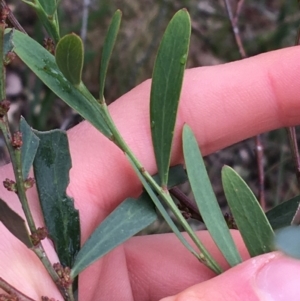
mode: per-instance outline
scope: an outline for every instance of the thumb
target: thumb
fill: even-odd
[[[299,277],[300,271],[300,261],[286,257],[278,252],[266,254],[250,259],[218,276],[202,283],[193,286],[175,296],[165,298],[160,301],[219,301],[223,300],[230,301],[238,301],[242,300],[253,301],[300,301],[300,295]]]

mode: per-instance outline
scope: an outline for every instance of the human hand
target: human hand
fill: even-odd
[[[84,301],[95,300],[136,300],[140,301],[151,300],[178,301],[261,300],[298,300],[296,279],[300,271],[300,263],[277,253],[266,254],[249,260],[217,277],[187,252],[174,235],[164,234],[132,238],[84,271],[79,277],[79,299]],[[300,91],[298,81],[300,73],[299,63],[300,47],[295,47],[261,55],[253,58],[224,65],[191,69],[186,72],[175,133],[172,160],[172,164],[182,163],[181,132],[184,123],[188,123],[195,133],[203,154],[208,154],[251,136],[280,127],[300,124]],[[83,122],[68,132],[73,165],[68,194],[75,198],[75,205],[80,211],[83,243],[100,222],[123,200],[129,196],[137,196],[141,191],[141,185],[122,152],[87,123]],[[62,300],[55,286],[34,254],[15,238],[0,224],[1,241],[0,250],[0,276],[30,297],[38,301],[42,295]],[[155,161],[152,148],[148,114],[150,81],[147,81],[122,97],[110,106],[112,116],[121,133],[133,151],[151,174],[156,172]],[[207,233],[203,231],[198,234],[209,250],[225,269],[229,268]],[[28,191],[29,199],[38,226],[43,226],[36,191],[32,189]],[[1,188],[1,198],[7,201],[12,208],[21,214],[21,208],[15,195]],[[231,231],[245,261],[249,257],[238,232]],[[11,166],[5,166],[0,170],[1,179],[12,178]],[[45,247],[54,263],[58,261],[50,244],[45,242]],[[277,298],[271,296],[272,291]]]

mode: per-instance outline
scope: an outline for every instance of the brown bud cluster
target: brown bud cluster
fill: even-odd
[[[6,23],[6,20],[10,12],[9,8],[7,7],[5,7],[1,9],[0,15],[0,19],[2,23]]]
[[[0,118],[4,117],[7,113],[9,111],[10,105],[10,101],[6,99],[5,99],[1,101],[0,104]]]
[[[15,53],[10,51],[10,52],[7,53],[4,59],[4,65],[7,66],[9,64],[15,59],[16,55]]]
[[[23,143],[22,138],[22,133],[19,131],[18,131],[14,133],[12,139],[11,143],[14,148],[16,149],[20,149]]]
[[[4,187],[9,191],[17,192],[17,187],[15,182],[14,181],[7,178],[3,181],[3,183]]]
[[[187,220],[191,218],[192,216],[192,214],[191,213],[186,211],[183,211],[181,212],[183,217]]]
[[[24,182],[24,186],[25,190],[32,188],[34,186],[35,182],[34,178],[28,177],[30,178],[27,178]]]
[[[54,270],[55,270],[59,277],[58,285],[64,288],[68,288],[72,283],[73,282],[70,276],[71,269],[68,267],[64,267],[59,263],[55,263],[53,266]]]
[[[48,50],[50,53],[54,55],[55,51],[55,46],[54,41],[50,38],[46,38],[43,40],[43,44],[46,50]]]
[[[45,227],[40,227],[35,231],[37,232],[35,232],[30,235],[31,239],[33,245],[36,246],[40,243],[41,240],[45,239],[48,235],[48,233]]]
[[[190,219],[192,216],[192,214],[188,208],[180,203],[177,205],[179,210],[181,211],[182,215],[185,219]]]
[[[229,229],[238,229],[238,228],[234,219],[234,218],[231,213],[225,213],[224,217],[226,222]]]

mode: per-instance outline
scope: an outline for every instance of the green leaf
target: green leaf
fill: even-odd
[[[190,19],[187,11],[183,9],[176,13],[170,22],[166,30],[160,45],[156,59],[153,73],[150,100],[150,117],[153,145],[158,169],[162,182],[162,186],[166,186],[168,175],[168,171],[170,162],[171,150],[177,111],[181,90],[183,78],[188,52],[190,37]]]
[[[128,239],[152,223],[157,217],[154,207],[147,194],[143,194],[139,199],[128,198],[117,207],[96,229],[82,247],[77,256],[71,272],[71,277],[74,278],[82,271],[91,264]]]
[[[211,185],[205,166],[203,159],[196,140],[190,128],[185,124],[183,131],[183,149],[185,162],[188,176],[195,199],[197,205],[200,213],[206,226],[214,241],[224,256],[228,263],[232,266],[239,264],[242,260],[236,247],[225,220]]]
[[[48,132],[35,132],[41,141],[34,161],[34,172],[39,196],[43,214],[48,232],[54,243],[61,263],[65,266],[72,267],[74,259],[80,248],[80,232],[79,215],[78,210],[75,209],[73,200],[66,195],[66,189],[69,183],[69,171],[71,167],[71,161],[67,137],[66,133],[59,130],[55,130]]]
[[[53,16],[55,13],[57,9],[58,4],[58,0],[38,0],[43,9],[48,16]]]
[[[156,194],[144,178],[140,171],[136,168],[135,164],[128,158],[130,162],[141,182],[142,183],[145,190],[160,213],[173,232],[178,238],[181,242],[191,253],[197,257],[199,257],[197,253],[186,239],[179,230],[175,223],[173,221],[170,217],[167,211],[164,207],[161,202],[158,198]]]
[[[195,240],[196,236],[194,232],[188,232],[187,226],[190,227],[186,221],[182,216],[179,211],[176,204],[174,202],[168,204],[169,207],[178,219],[183,228],[187,230],[188,234],[192,239],[195,243],[200,251],[200,254],[198,254],[187,240],[181,233],[176,225],[173,221],[153,190],[143,176],[140,171],[135,165],[132,160],[128,157],[131,164],[139,178],[144,188],[148,194],[159,211],[166,222],[170,227],[173,232],[184,246],[199,260],[216,273],[218,274],[222,272],[221,268],[211,255],[206,249],[199,239]],[[176,210],[181,216],[181,220],[179,216],[175,214]]]
[[[105,39],[102,52],[100,72],[100,85],[99,96],[100,100],[104,100],[104,91],[106,75],[108,68],[108,66],[115,43],[120,26],[120,25],[122,14],[120,10],[117,10],[114,15],[111,22],[107,33]]]
[[[274,231],[275,230],[285,227],[290,226],[300,203],[300,196],[297,196],[293,198],[278,205],[267,212],[266,211],[266,215]]]
[[[66,79],[56,65],[54,57],[50,53],[34,40],[28,36],[16,30],[13,36],[13,41],[15,46],[14,50],[20,58],[53,92],[71,107],[78,112],[81,116],[87,120],[107,137],[111,137],[111,132],[102,117],[100,106],[96,100],[92,101],[87,99],[76,89]],[[35,56],[32,55],[34,52]]]
[[[61,38],[56,47],[55,55],[56,63],[60,70],[68,81],[73,85],[78,86],[81,82],[82,71],[84,58],[83,44],[80,37],[73,33],[71,33]]]
[[[5,59],[8,53],[12,51],[13,51],[14,46],[13,41],[14,30],[12,30],[10,31],[5,33],[4,36],[3,54],[3,56],[4,60]]]
[[[300,226],[296,226],[294,225],[292,226],[286,227],[275,232],[275,236],[274,243],[276,249],[279,250],[287,255],[295,258],[300,259]]]
[[[23,117],[21,117],[20,124],[20,130],[22,134],[22,139],[23,143],[21,149],[22,171],[23,179],[27,178],[35,157],[39,143],[39,139],[33,132],[31,128]]]
[[[274,235],[272,228],[268,221],[268,220],[256,198],[251,190],[244,181],[233,169],[228,166],[224,166],[222,170],[222,179],[224,191],[230,208],[238,228],[248,249],[249,253],[252,257],[272,251],[272,247]]]
[[[0,220],[9,231],[29,248],[33,247],[29,233],[25,222],[23,218],[21,217],[15,212],[1,199],[0,200]]]
[[[26,0],[21,1],[25,3],[32,7],[35,11],[40,21],[46,30],[47,32],[55,42],[56,43],[60,40],[59,27],[57,14],[57,10],[53,12],[52,11],[53,5],[52,0],[35,0],[34,2]],[[53,14],[47,14],[50,12]]]
[[[170,167],[169,172],[167,188],[169,189],[173,187],[183,183],[187,181],[188,179],[184,167],[183,169],[183,165],[179,164],[181,165],[177,165]],[[153,177],[154,180],[159,184],[161,181],[159,175],[160,174],[155,174]]]

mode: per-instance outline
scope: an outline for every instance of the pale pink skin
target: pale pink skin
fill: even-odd
[[[249,59],[218,66],[197,68],[186,71],[175,133],[172,160],[172,164],[182,163],[181,132],[184,123],[188,123],[195,133],[203,154],[206,155],[251,136],[285,126],[300,124],[300,47],[292,47],[260,55]],[[201,264],[184,248],[173,234],[166,234],[132,238],[84,271],[80,277],[79,285],[80,301],[103,300],[135,300],[140,301],[157,300],[183,292],[177,299],[171,297],[164,300],[213,300],[259,300],[252,287],[251,277],[270,260],[284,260],[280,254],[276,253],[259,256],[256,261],[250,260],[216,278],[211,271]],[[83,243],[98,224],[127,196],[137,196],[141,191],[141,185],[122,152],[85,121],[68,132],[73,165],[68,193],[75,199],[75,205],[80,211]],[[61,301],[62,299],[55,286],[34,254],[15,238],[0,223],[0,276],[35,300],[39,300],[43,294]],[[110,106],[110,112],[124,138],[142,163],[152,174],[157,171],[152,148],[149,121],[149,103],[150,79],[123,96]],[[228,266],[212,242],[206,231],[198,234],[225,270]],[[38,226],[43,226],[42,220],[35,190],[31,189],[28,193],[30,204]],[[8,192],[0,185],[0,197],[7,201],[12,208],[21,213],[20,205],[14,193]],[[249,258],[238,232],[231,232],[245,260]],[[1,168],[0,176],[1,182],[7,177],[12,178],[11,165]],[[45,247],[53,262],[57,261],[55,253],[49,243],[44,243]]]

